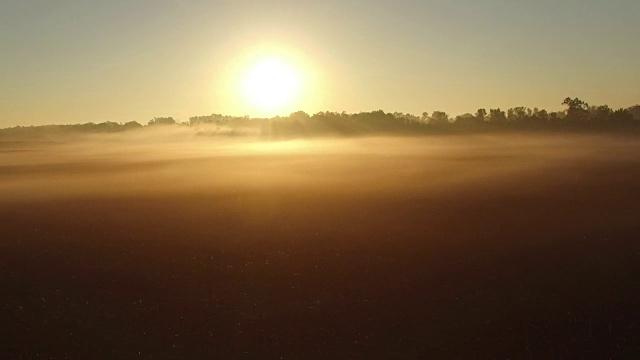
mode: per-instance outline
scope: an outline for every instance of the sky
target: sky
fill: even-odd
[[[561,111],[564,97],[578,97],[594,105],[607,104],[615,108],[640,104],[640,20],[640,1],[634,0],[428,0],[384,1],[380,0],[266,1],[58,0],[2,0],[0,18],[0,127],[111,121],[144,123],[156,116],[172,116],[182,122],[195,115],[219,114],[262,116],[242,99],[237,90],[243,75],[258,58],[272,55],[287,60],[303,78],[304,90],[280,115],[299,110],[312,114],[319,111],[357,112],[379,110],[417,114],[443,110],[453,116],[483,108],[536,107]]]

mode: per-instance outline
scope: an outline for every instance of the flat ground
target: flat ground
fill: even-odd
[[[156,134],[153,138],[114,137],[57,142],[1,142],[0,153],[0,358],[138,359],[271,358],[632,358],[640,353],[640,138],[523,135],[322,140],[260,143],[252,141]]]

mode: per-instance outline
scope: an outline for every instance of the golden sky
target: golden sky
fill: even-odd
[[[300,1],[96,1],[90,0],[50,2],[27,0],[7,0],[0,15],[0,126],[134,120],[143,123],[156,116],[172,116],[183,122],[191,116],[215,113],[258,116],[297,111],[369,111],[378,109],[419,114],[425,111],[444,110],[454,115],[482,108],[525,106],[559,110],[564,97],[580,97],[590,103],[624,107],[640,103],[640,47],[635,44],[640,36],[640,2],[632,0],[606,2],[595,0],[543,0],[535,2],[518,2],[502,0],[476,1],[337,1],[310,2]],[[249,74],[267,59],[281,62],[286,70],[267,71],[257,78],[284,79],[290,71],[297,85],[277,80],[276,89],[295,88],[295,95],[275,109],[260,108],[248,99],[247,90],[242,90]]]

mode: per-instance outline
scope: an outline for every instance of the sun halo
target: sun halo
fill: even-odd
[[[284,110],[293,105],[300,92],[302,84],[301,74],[292,65],[281,59],[273,57],[261,59],[254,63],[247,72],[242,83],[242,90],[243,96],[248,105],[258,111],[263,112],[276,112]]]

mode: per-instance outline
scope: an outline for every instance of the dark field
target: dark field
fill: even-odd
[[[520,135],[322,140],[260,143],[246,140],[191,139],[180,133],[150,139],[109,137],[68,142],[1,142],[0,150],[0,359],[63,359],[350,358],[632,359],[640,355],[640,138],[582,136]]]

